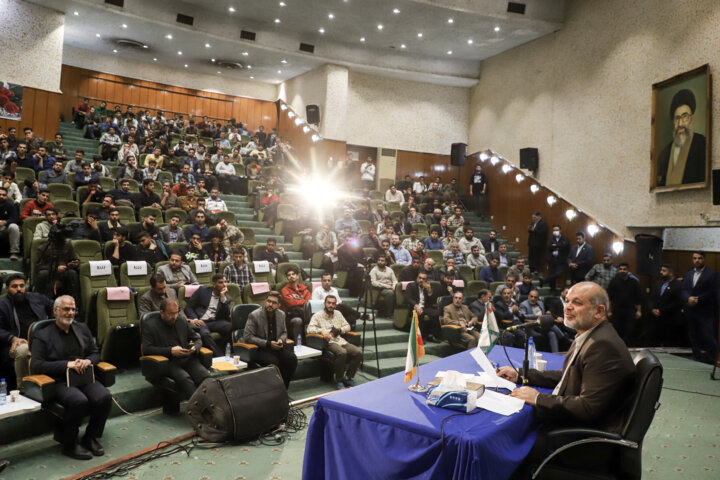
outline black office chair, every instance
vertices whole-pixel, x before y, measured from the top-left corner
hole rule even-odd
[[[335,356],[328,348],[328,341],[323,338],[320,334],[308,334],[306,336],[306,343],[308,347],[322,351],[322,355],[318,358],[322,365],[321,378],[325,381],[332,381],[334,373],[333,366],[334,366]],[[324,308],[324,304],[322,301],[314,300],[306,302],[305,307],[305,312],[306,318],[311,319],[314,314]],[[361,333],[350,331],[342,335],[345,340],[354,345],[360,347],[361,343]]]
[[[62,423],[65,413],[64,406],[57,402],[55,398],[55,392],[56,384],[54,379],[44,374],[31,374],[22,379],[24,387],[24,395],[42,404],[42,408],[47,410],[58,418],[57,426],[55,430],[54,439],[59,442]],[[106,387],[112,386],[115,382],[116,367],[106,362],[98,362],[94,367],[94,378]],[[28,341],[30,347],[35,337],[40,330],[55,324],[55,319],[37,321],[31,324],[28,333]],[[29,371],[32,373],[32,358],[29,359]]]
[[[140,360],[141,372],[147,381],[160,390],[162,394],[163,413],[168,414],[173,414],[179,412],[179,407],[182,397],[179,392],[176,383],[168,374],[169,360],[167,357],[156,355],[141,355]],[[212,365],[213,353],[210,349],[203,347],[200,350],[200,361],[206,368],[210,369]],[[140,331],[141,333],[144,326],[150,319],[159,317],[160,312],[149,312],[142,315]]]
[[[659,399],[663,381],[663,368],[659,360],[649,350],[645,349],[638,353],[634,360],[636,367],[636,379],[622,431],[617,434],[591,429],[577,428],[560,429],[549,432],[547,437],[553,451],[534,472],[532,478],[537,479],[567,480],[574,479],[640,479],[642,474],[641,460],[643,439],[660,404]]]

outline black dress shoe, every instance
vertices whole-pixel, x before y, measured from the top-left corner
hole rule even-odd
[[[7,460],[4,460],[0,461],[0,472],[2,472],[8,465],[9,467],[10,462]]]
[[[105,453],[104,449],[100,443],[96,439],[92,438],[88,439],[84,437],[81,443],[81,446],[88,450],[95,456],[103,456]]]
[[[80,460],[88,460],[92,458],[91,452],[82,446],[78,444],[74,444],[72,445],[67,445],[62,447],[62,454],[69,457]]]
[[[431,334],[428,335],[428,339],[430,342],[437,343],[441,343],[441,342],[435,335]]]

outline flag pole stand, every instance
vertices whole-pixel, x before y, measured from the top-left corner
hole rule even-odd
[[[419,365],[418,364],[417,373],[417,380],[416,384],[408,386],[408,390],[415,392],[421,392],[419,393],[426,392],[429,388],[425,386],[420,383],[419,369]]]

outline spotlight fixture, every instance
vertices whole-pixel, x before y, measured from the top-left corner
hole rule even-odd
[[[474,43],[473,39],[468,39],[467,42],[467,44],[472,45]]]
[[[539,191],[539,186],[535,184],[534,184],[530,186],[530,190],[533,195]]]
[[[304,123],[304,120],[302,118],[298,117],[299,118],[296,118],[294,122],[295,122],[296,126],[299,126]]]
[[[495,155],[492,155],[491,159],[490,157],[490,161],[493,166],[497,164],[499,162],[499,158]]]
[[[519,173],[515,176],[515,178],[517,183],[522,183],[522,182],[525,178],[523,174]]]
[[[97,33],[94,35],[98,38],[102,37],[101,36],[101,34]]]
[[[494,29],[495,32],[499,32],[500,31],[500,27],[499,26],[495,26]]]
[[[286,59],[282,59],[281,62],[283,64],[287,64],[287,60]]]
[[[279,4],[280,7],[285,7],[286,5],[287,4],[283,1],[280,1]]]
[[[512,169],[512,166],[506,163],[506,164],[503,165],[502,168],[501,167],[503,173],[505,174],[509,173]]]
[[[322,139],[321,138],[319,135],[315,134],[313,134],[311,138],[313,142],[317,142]]]
[[[170,40],[174,38],[173,37],[172,34],[169,34],[165,35],[165,38],[170,39]]]
[[[237,10],[233,7],[231,5],[228,9],[228,11],[231,13],[233,13]]]
[[[406,49],[408,47],[404,44],[401,44],[400,48],[402,49]]]
[[[286,104],[281,104],[281,106],[280,107],[282,111],[286,111],[288,108]]]
[[[242,54],[243,56],[247,56],[250,54],[246,51],[243,51]]]
[[[548,196],[546,200],[549,206],[553,206],[557,201],[557,199],[555,196],[551,195],[549,196]]]
[[[365,42],[366,40],[366,38],[365,37],[361,37],[360,40],[360,42]]]
[[[481,154],[480,152],[479,159],[483,162],[485,162],[489,157],[486,152],[482,152]]]
[[[423,33],[421,32],[420,31],[417,35],[418,38],[422,38],[423,37]]]
[[[277,24],[281,23],[281,20],[279,18],[275,18],[274,21],[275,24]]]
[[[570,221],[571,221],[578,216],[577,212],[573,209],[568,209],[565,213],[566,218]]]
[[[306,135],[311,130],[309,126],[305,125],[304,127],[303,125],[303,131]]]
[[[450,51],[447,51],[447,55],[451,55],[453,54],[452,50],[448,50]]]
[[[79,16],[79,12],[78,11],[74,11],[73,14],[75,16]]]
[[[597,225],[591,224],[587,227],[588,234],[592,237],[593,237],[599,232],[599,228]]]
[[[325,33],[325,29],[321,27],[321,28],[318,29],[318,31],[320,34],[324,34]]]
[[[623,242],[619,241],[616,241],[612,244],[612,248],[616,255],[618,255],[623,252],[624,248]]]
[[[384,28],[382,24],[378,24],[377,27],[378,30],[383,30],[383,28]]]
[[[211,48],[211,44],[207,43],[205,44],[205,48]]]
[[[400,10],[398,8],[394,8],[393,11],[393,13],[397,15],[398,14],[400,14]]]
[[[155,57],[154,59],[153,57],[153,61],[157,62],[155,61],[159,60]]]
[[[128,27],[128,25],[126,24],[122,24],[122,28],[125,29],[129,28]]]
[[[448,24],[452,24],[454,23],[454,19],[452,18],[448,18],[447,22]]]
[[[328,19],[332,19],[331,20],[335,18],[334,14],[333,13],[329,13],[328,15]]]
[[[288,111],[288,117],[291,118],[295,117],[295,113],[292,111]]]

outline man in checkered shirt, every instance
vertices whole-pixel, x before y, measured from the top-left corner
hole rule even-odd
[[[252,283],[254,279],[252,272],[247,264],[244,263],[244,251],[236,249],[232,253],[232,259],[233,263],[224,268],[223,273],[228,283],[233,283],[238,285],[241,291],[243,290],[245,285]]]

